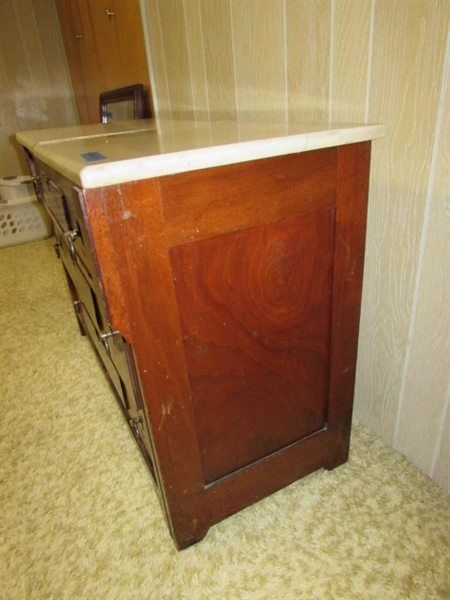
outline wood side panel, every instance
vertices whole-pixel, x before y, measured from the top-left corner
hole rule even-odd
[[[147,180],[123,185],[119,194],[104,197],[104,204],[116,262],[128,313],[131,335],[129,340],[133,345],[147,407],[153,444],[155,449],[157,468],[169,524],[177,546],[181,548],[190,545],[204,536],[209,526],[209,518],[202,494],[204,488],[185,366],[169,257],[161,232],[163,224],[157,180]]]
[[[333,442],[330,440],[327,468],[333,468],[347,460],[349,447],[358,341],[364,258],[371,143],[365,142],[339,147],[338,152],[338,180],[334,260],[334,277],[332,314],[330,392],[328,423]]]
[[[206,491],[212,518],[218,521],[307,474],[321,467],[333,468],[346,461],[348,456],[355,371],[364,251],[370,152],[370,142],[340,148],[338,158],[339,174],[338,178],[333,273],[332,338],[330,358],[331,362],[328,418],[326,428],[310,437],[293,444],[246,468],[207,487]]]
[[[165,228],[167,244],[172,246],[222,233],[273,222],[314,211],[334,207],[336,179],[336,148],[326,149],[221,167],[161,178],[160,187],[166,224]]]
[[[327,412],[333,240],[333,211],[327,210],[175,247],[171,250],[172,266],[178,303],[186,362],[194,408],[205,482],[210,483],[253,463],[323,428]]]
[[[106,212],[108,203],[120,202],[120,189],[116,186],[100,189],[84,190],[86,212],[88,217],[99,268],[105,293],[110,320],[111,327],[120,331],[123,336],[127,341],[131,341],[131,333],[128,315],[125,305],[124,290],[116,257],[115,246]]]
[[[323,430],[274,454],[254,463],[248,467],[214,483],[208,486],[205,491],[210,513],[211,525],[216,523],[287,486],[301,478],[323,467],[327,454],[327,441],[329,434],[327,430]]]

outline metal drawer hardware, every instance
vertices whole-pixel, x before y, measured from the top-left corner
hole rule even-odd
[[[99,334],[99,338],[104,347],[106,352],[109,357],[111,357],[111,352],[109,342],[110,338],[113,338],[114,335],[119,334],[120,334],[120,332],[116,330],[117,331],[111,331],[104,333]]]
[[[105,11],[108,18],[111,19],[112,15],[113,17],[115,13],[111,11],[110,12],[108,8],[107,7],[106,11]]]
[[[74,262],[75,264],[76,260],[76,250],[74,246],[74,243],[75,239],[79,236],[79,232],[76,228],[75,230],[69,231],[64,233],[69,245],[69,249],[73,263]]]
[[[39,175],[35,176],[32,176],[31,179],[36,195],[39,197],[39,193],[40,177]]]
[[[141,416],[136,418],[130,418],[129,421],[130,426],[136,438],[136,439],[140,440],[141,438],[141,434],[139,429],[139,425],[142,424],[142,420]]]

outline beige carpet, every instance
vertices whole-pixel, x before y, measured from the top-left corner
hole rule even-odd
[[[0,250],[1,318],[1,507],[2,511],[0,595],[5,599],[133,600],[262,599],[286,600],[423,599],[450,598],[449,532],[450,508],[448,496],[397,453],[391,450],[359,424],[354,424],[350,462],[331,472],[318,472],[212,528],[203,541],[179,554],[169,536],[151,479],[88,342],[79,336],[60,265],[54,255],[50,240]]]

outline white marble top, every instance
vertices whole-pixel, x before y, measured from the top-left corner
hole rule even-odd
[[[17,140],[31,151],[38,158],[84,188],[93,188],[230,164],[371,140],[385,136],[384,125],[356,124],[310,123],[200,122],[150,119],[112,124],[98,124],[17,133]]]

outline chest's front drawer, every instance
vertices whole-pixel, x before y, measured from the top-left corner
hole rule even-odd
[[[72,261],[70,251],[59,228],[55,228],[59,252],[67,278],[73,302],[82,332],[88,336],[99,357],[117,398],[142,451],[156,480],[154,465],[154,455],[148,431],[147,418],[142,399],[140,381],[135,363],[133,350],[119,331],[114,330],[109,324],[106,317],[106,313],[102,299],[94,289],[76,263]]]
[[[85,274],[84,270],[79,268],[79,264],[73,260],[70,248],[64,235],[58,227],[55,227],[55,232],[57,243],[58,253],[64,265],[66,273],[70,276],[70,280],[74,285],[76,289],[76,296],[83,304],[97,330],[101,332],[109,329],[109,322],[108,315],[103,297],[96,282]]]
[[[146,412],[144,408],[138,373],[136,368],[133,350],[123,337],[119,331],[106,330],[102,331],[97,328],[97,323],[92,320],[88,305],[82,298],[89,298],[80,286],[82,278],[73,281],[69,273],[69,280],[78,318],[82,329],[90,339],[99,357],[121,407],[139,446],[153,475],[155,481],[159,487],[158,479],[155,468],[154,452],[149,431]]]
[[[68,207],[67,199],[62,191],[43,170],[40,166],[37,166],[37,171],[40,184],[40,197],[46,207],[49,214],[54,222],[59,225],[62,230],[68,232],[71,228],[70,217]]]
[[[84,197],[82,191],[66,179],[47,166],[36,161],[36,169],[39,179],[40,195],[42,200],[55,224],[59,227],[64,237],[72,258],[73,262],[77,262],[88,278],[94,280],[98,279],[94,249],[85,208]]]

